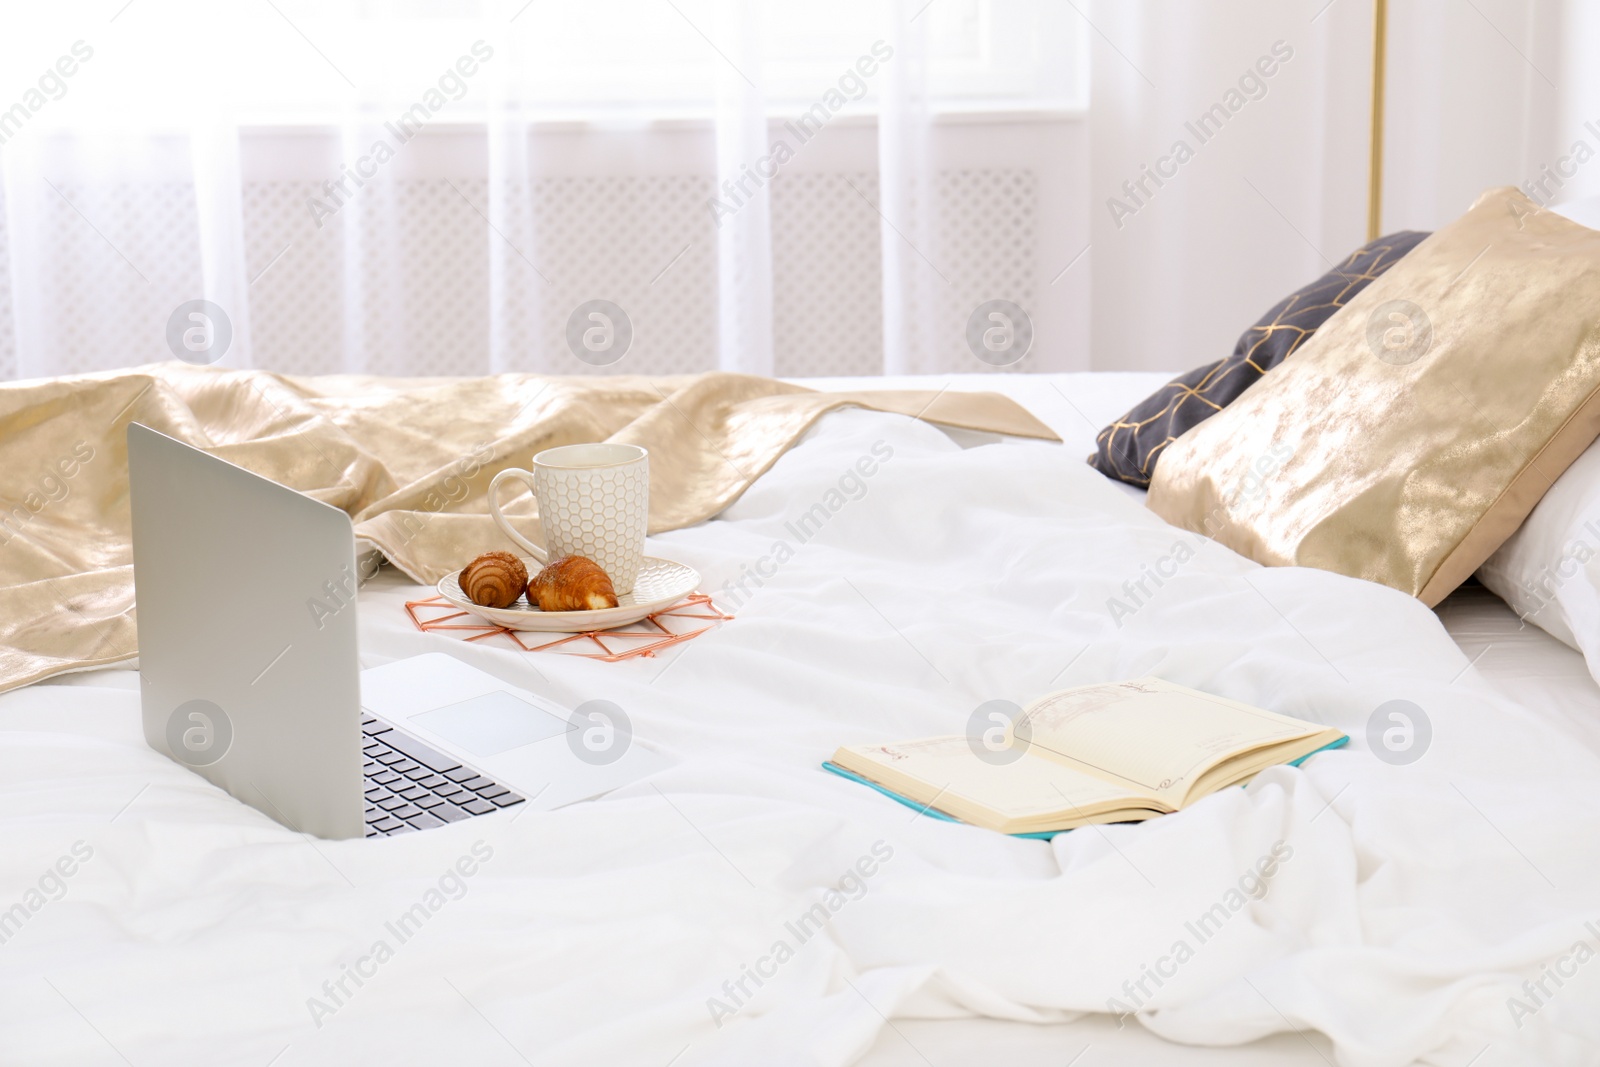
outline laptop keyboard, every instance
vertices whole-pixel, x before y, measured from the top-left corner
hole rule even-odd
[[[526,799],[379,719],[363,715],[366,837],[389,836],[438,826],[520,804]]]

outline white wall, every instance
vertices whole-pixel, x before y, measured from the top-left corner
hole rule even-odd
[[[1564,181],[1556,202],[1600,195],[1600,5],[1589,0],[1568,0],[1562,5],[1555,62],[1562,88],[1554,114],[1552,157],[1541,161],[1554,167],[1571,158],[1575,142],[1582,141],[1586,148],[1594,151],[1594,156],[1580,166],[1574,161],[1565,162],[1564,169],[1574,169],[1578,172]]]

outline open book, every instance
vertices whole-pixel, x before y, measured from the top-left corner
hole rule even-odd
[[[991,736],[943,736],[890,744],[840,747],[825,767],[865,781],[892,796],[970,823],[1010,834],[1049,833],[1088,824],[1142,820],[1179,809],[1228,786],[1244,782],[1266,767],[1297,762],[1319,750],[1344,744],[1349,738],[1340,732],[1155,678],[1062,690],[1033,701],[1001,732],[998,714]]]

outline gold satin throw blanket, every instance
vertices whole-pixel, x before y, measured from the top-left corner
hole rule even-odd
[[[687,377],[550,377],[518,373],[467,379],[400,379],[360,376],[300,378],[170,363],[117,372],[0,384],[0,692],[62,673],[125,661],[137,654],[125,432],[134,420],[348,512],[356,531],[412,578],[428,584],[489,548],[511,548],[487,514],[486,491],[492,476],[508,466],[527,468],[538,450],[575,443],[614,441],[642,445],[650,451],[650,532],[655,533],[705,521],[729,505],[821,416],[836,407],[861,406],[967,429],[1054,440],[1056,435],[1019,405],[997,394],[905,391],[820,392],[770,379],[721,373]],[[536,503],[524,491],[504,506],[529,536],[539,540]]]

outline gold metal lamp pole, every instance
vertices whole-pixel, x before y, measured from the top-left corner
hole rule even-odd
[[[1384,107],[1386,46],[1387,0],[1374,0],[1372,80],[1371,105],[1367,237],[1370,241],[1380,236],[1382,190]]]

